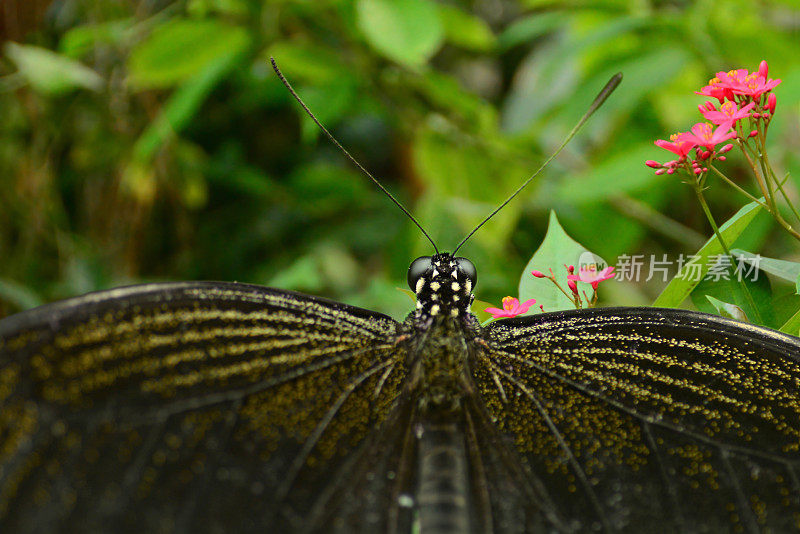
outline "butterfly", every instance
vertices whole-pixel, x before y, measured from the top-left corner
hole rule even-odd
[[[0,532],[490,532],[787,531],[800,529],[800,339],[765,328],[691,311],[650,308],[594,308],[503,319],[482,326],[469,310],[478,278],[475,265],[454,253],[438,252],[412,261],[407,277],[417,305],[402,323],[382,314],[309,295],[239,283],[199,282],[149,284],[92,293],[18,314],[0,321]]]

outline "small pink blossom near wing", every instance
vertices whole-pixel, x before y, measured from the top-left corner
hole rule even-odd
[[[499,318],[512,317],[526,313],[531,306],[536,303],[535,299],[530,299],[521,304],[518,299],[508,296],[507,296],[502,299],[503,309],[500,309],[492,307],[487,307],[484,311],[492,315],[495,319]]]
[[[568,279],[572,281],[580,281],[591,284],[593,290],[596,290],[599,283],[606,280],[614,278],[614,267],[610,266],[598,271],[594,265],[580,269],[578,275],[568,275]]]

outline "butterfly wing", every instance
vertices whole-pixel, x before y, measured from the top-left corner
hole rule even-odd
[[[410,412],[400,393],[405,374],[404,353],[397,341],[399,324],[384,315],[296,293],[234,283],[177,283],[144,285],[91,294],[14,316],[0,322],[0,532],[224,532],[330,530],[383,530],[388,520],[402,522],[402,511],[387,500],[398,493],[398,482],[370,476],[377,466],[385,472],[399,469],[404,437],[399,429]],[[338,523],[325,523],[334,509]]]
[[[694,312],[648,308],[607,308],[553,313],[495,321],[484,332],[485,347],[477,351],[473,371],[480,407],[500,432],[486,424],[477,426],[483,450],[518,458],[526,479],[537,484],[527,505],[527,520],[583,530],[688,532],[695,531],[794,531],[800,526],[800,340],[775,331]],[[492,503],[493,508],[502,509],[502,503]]]

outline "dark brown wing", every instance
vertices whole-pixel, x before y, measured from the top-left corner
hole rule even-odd
[[[475,413],[487,415],[475,425],[481,456],[495,455],[494,468],[514,457],[531,485],[527,504],[519,491],[513,494],[526,512],[517,511],[521,521],[540,522],[557,529],[645,532],[797,531],[800,521],[800,339],[763,328],[693,312],[647,308],[608,308],[555,313],[498,321],[489,325],[484,334],[485,347],[477,349],[473,372],[478,389]],[[513,531],[502,503],[492,498],[493,507],[502,512],[494,522],[497,531]],[[489,488],[500,477],[487,475]]]
[[[398,323],[384,315],[296,293],[233,283],[180,283],[146,285],[101,292],[43,307],[0,321],[0,532],[280,532],[309,530],[384,531],[389,520],[409,521],[397,503],[398,481],[373,474],[397,472],[411,409],[399,393],[406,373],[403,350],[397,345]]]

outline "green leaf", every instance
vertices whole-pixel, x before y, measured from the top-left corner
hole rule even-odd
[[[551,210],[547,233],[543,241],[526,266],[521,277],[519,287],[519,300],[522,302],[535,297],[537,308],[541,304],[546,312],[570,309],[574,307],[573,302],[547,278],[537,278],[531,275],[531,271],[538,270],[547,274],[551,268],[562,288],[568,292],[565,265],[574,265],[577,270],[583,264],[597,262],[602,263],[602,261],[570,237],[560,225],[554,211]],[[535,312],[532,307],[528,314]],[[593,258],[590,262],[586,258]]]
[[[750,275],[731,262],[725,255],[718,256],[718,262],[713,262],[707,275],[696,287],[691,294],[692,301],[699,310],[709,313],[718,313],[717,306],[709,304],[708,297],[713,297],[723,302],[732,304],[741,308],[748,321],[766,326],[774,326],[774,308],[773,297],[770,282],[766,276]]]
[[[138,89],[166,88],[179,84],[199,74],[209,66],[223,58],[238,54],[249,45],[250,38],[245,30],[213,20],[172,20],[158,27],[132,51],[128,61],[129,81],[132,86]]]
[[[412,290],[398,287],[397,290],[403,293],[407,296],[414,302],[416,301],[416,296],[414,292]]]
[[[485,21],[454,6],[443,4],[438,4],[439,13],[447,42],[460,47],[477,51],[487,51],[492,49],[497,41],[491,29]]]
[[[765,257],[747,252],[741,249],[732,249],[731,253],[740,260],[757,269],[765,272],[792,283],[796,283],[800,274],[800,263]]]
[[[712,304],[717,311],[719,315],[741,321],[748,322],[747,316],[742,308],[736,305],[722,301],[710,295],[706,295],[707,300]]]
[[[388,58],[405,65],[413,67],[422,65],[435,54],[444,41],[444,33],[436,6],[427,0],[357,0],[357,24],[368,42],[374,49]]]
[[[796,313],[789,318],[779,329],[782,332],[792,335],[796,336],[800,335],[800,308]]]
[[[714,235],[697,252],[693,261],[682,268],[669,283],[652,304],[657,307],[678,307],[690,294],[694,288],[698,285],[710,268],[709,258],[723,253],[722,247]],[[742,208],[720,227],[721,234],[727,243],[733,243],[762,209],[758,203],[752,202]]]
[[[31,45],[22,45],[12,42],[7,42],[4,48],[5,53],[16,65],[20,74],[29,82],[32,88],[38,92],[48,95],[60,95],[80,88],[98,91],[105,85],[103,79],[91,69],[78,62],[47,49]]]
[[[171,95],[162,108],[159,114],[153,122],[149,124],[137,141],[133,149],[134,160],[140,163],[148,161],[163,144],[168,139],[183,128],[194,115],[211,90],[237,62],[239,50],[233,49],[205,64],[204,69],[197,73],[195,77],[186,82]]]

